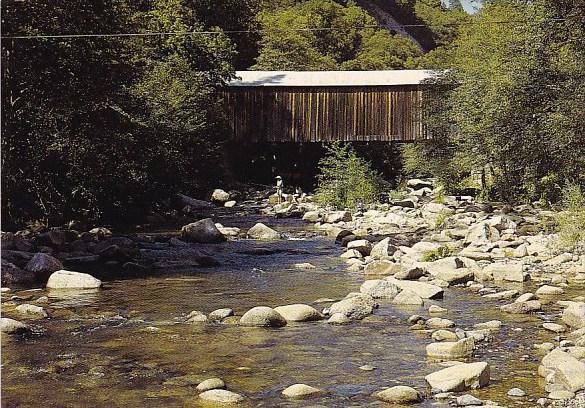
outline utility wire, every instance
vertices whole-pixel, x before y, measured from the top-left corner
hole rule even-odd
[[[327,31],[350,30],[357,30],[374,28],[385,29],[391,29],[431,27],[437,27],[444,26],[449,27],[453,26],[503,24],[511,25],[516,24],[525,24],[531,22],[527,20],[500,20],[502,21],[467,22],[447,23],[434,25],[432,24],[412,24],[381,26],[379,25],[370,25],[347,27],[300,28],[267,29],[249,30],[227,30],[205,31],[185,31],[163,32],[123,33],[72,34],[59,34],[25,35],[0,36],[1,39],[16,39],[20,40],[39,39],[67,39],[90,38],[132,37],[174,36],[203,35],[232,34],[258,33],[273,32],[310,32]],[[544,19],[543,22],[557,22],[566,21],[565,18]]]

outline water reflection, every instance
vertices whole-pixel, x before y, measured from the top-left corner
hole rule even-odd
[[[100,294],[100,289],[48,289],[47,294],[52,308],[73,308],[93,305],[98,302]]]

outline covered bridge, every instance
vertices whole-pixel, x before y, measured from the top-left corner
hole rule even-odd
[[[233,139],[248,142],[313,142],[336,141],[412,141],[427,138],[422,123],[422,89],[424,81],[431,77],[432,71],[416,70],[394,70],[385,71],[237,71],[237,78],[229,83],[223,92],[224,107],[232,132]]]

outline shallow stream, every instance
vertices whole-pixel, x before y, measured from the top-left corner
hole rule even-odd
[[[199,380],[221,376],[229,389],[247,397],[247,406],[280,407],[343,407],[386,406],[372,398],[371,393],[393,385],[409,385],[428,391],[424,376],[443,367],[425,357],[425,345],[431,342],[430,335],[411,331],[406,320],[414,312],[427,317],[426,308],[399,308],[383,301],[373,316],[347,326],[334,326],[321,322],[292,324],[280,329],[243,328],[233,324],[185,324],[180,322],[192,309],[208,313],[218,308],[231,307],[240,316],[251,307],[262,305],[274,307],[292,303],[308,303],[320,310],[329,303],[313,304],[319,298],[340,298],[358,289],[364,278],[362,273],[347,272],[340,257],[341,248],[325,238],[309,237],[270,243],[245,242],[225,244],[218,256],[223,266],[213,268],[172,271],[155,277],[105,281],[102,290],[74,295],[43,291],[23,292],[38,297],[47,294],[54,317],[33,322],[43,329],[43,334],[24,337],[2,336],[2,407],[200,407],[195,386]],[[532,346],[535,342],[550,341],[555,337],[538,328],[545,315],[511,316],[500,313],[497,302],[484,299],[464,288],[449,288],[444,300],[434,302],[450,310],[442,316],[454,320],[461,329],[496,318],[505,323],[493,342],[481,344],[471,361],[486,361],[491,365],[492,381],[488,387],[471,393],[510,407],[535,406],[535,400],[544,394],[543,383],[536,375],[539,358]],[[327,391],[323,396],[306,401],[288,401],[279,394],[284,388],[295,383],[305,383]],[[281,221],[276,226],[294,238],[302,235],[304,225],[299,221]],[[512,387],[522,388],[531,397],[512,401],[505,394]],[[310,261],[317,269],[296,269],[293,264]],[[427,399],[419,406],[446,406]],[[375,366],[374,371],[364,371],[358,368],[366,363]],[[242,251],[241,247],[266,249],[262,251]]]

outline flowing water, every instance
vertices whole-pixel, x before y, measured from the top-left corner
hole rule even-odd
[[[347,326],[335,326],[320,322],[291,324],[279,329],[244,328],[234,324],[185,324],[180,321],[193,309],[208,313],[217,308],[230,307],[239,315],[257,305],[275,306],[293,303],[312,303],[319,298],[340,298],[358,289],[364,279],[363,274],[347,272],[339,256],[341,249],[328,239],[313,236],[274,243],[243,242],[226,244],[220,255],[221,267],[174,271],[154,277],[106,281],[99,291],[74,294],[42,291],[22,292],[36,296],[49,295],[53,318],[31,322],[43,328],[43,334],[23,337],[2,336],[2,407],[200,407],[194,386],[202,379],[221,376],[229,389],[247,396],[246,406],[279,407],[304,407],[311,406],[340,407],[385,406],[370,396],[374,392],[393,385],[409,385],[428,391],[424,376],[443,367],[425,357],[425,345],[431,341],[427,335],[410,330],[406,318],[413,313],[426,314],[425,309],[397,307],[382,301],[375,315]],[[497,302],[485,300],[463,287],[446,290],[444,300],[434,302],[450,310],[443,316],[455,321],[462,328],[493,319],[503,320],[504,325],[493,342],[481,344],[471,361],[488,361],[492,369],[492,382],[487,388],[471,392],[481,398],[495,400],[506,406],[535,406],[534,400],[544,394],[543,383],[536,375],[539,357],[532,348],[534,342],[550,341],[554,336],[537,329],[545,316],[507,316],[499,312]],[[304,383],[323,389],[326,393],[309,401],[289,401],[280,396],[282,389],[294,383]],[[509,400],[505,394],[513,386],[528,391],[530,399]],[[300,232],[301,222],[280,222],[279,227],[294,236]],[[295,269],[294,263],[310,262],[318,268],[309,270]],[[443,406],[428,398],[420,407]],[[375,366],[374,371],[364,371],[358,368],[366,363]],[[319,309],[329,304],[312,305]],[[10,310],[10,301],[2,309]]]

